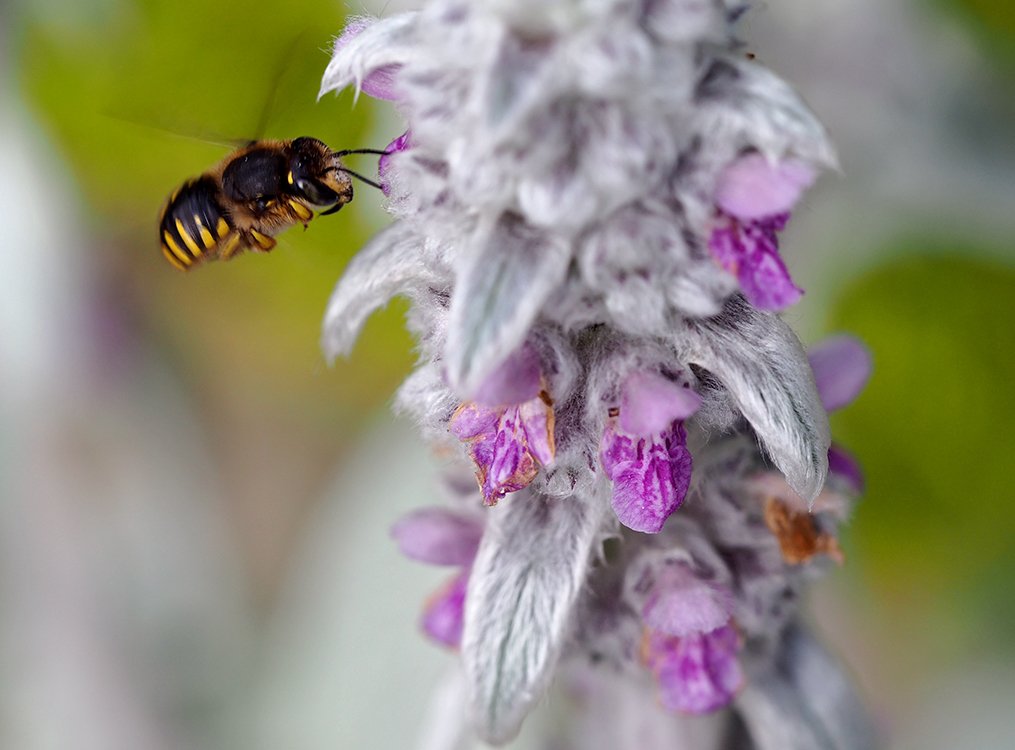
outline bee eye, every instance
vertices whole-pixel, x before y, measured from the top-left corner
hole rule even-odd
[[[336,193],[325,185],[316,181],[309,179],[296,178],[296,187],[299,194],[310,203],[318,206],[331,205],[335,204],[339,199]]]

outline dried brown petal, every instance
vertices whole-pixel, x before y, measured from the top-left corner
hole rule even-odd
[[[843,564],[844,558],[836,536],[818,530],[813,514],[803,512],[795,512],[786,504],[774,498],[768,498],[765,503],[764,518],[766,525],[779,541],[781,554],[786,562],[794,565],[806,562],[818,554],[826,554],[838,564]]]

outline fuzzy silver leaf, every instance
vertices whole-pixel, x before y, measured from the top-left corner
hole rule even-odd
[[[366,319],[394,296],[407,290],[410,286],[422,283],[433,276],[432,264],[427,263],[421,249],[423,242],[404,222],[397,222],[375,235],[350,262],[328,302],[322,328],[322,348],[329,362],[349,353]]]
[[[552,85],[553,66],[552,59],[546,52],[548,42],[538,43],[521,39],[514,35],[506,34],[502,37],[496,59],[487,76],[483,86],[477,88],[477,94],[481,100],[475,104],[477,111],[484,113],[484,124],[487,137],[495,141],[518,130],[519,122],[531,113],[531,108],[542,103],[546,88]]]
[[[752,746],[760,750],[839,750],[832,739],[801,704],[801,698],[794,688],[780,675],[772,673],[755,678],[749,678],[748,683],[735,700],[735,705],[745,724],[752,740]]]
[[[707,150],[714,151],[713,146],[722,146],[722,150],[754,148],[774,161],[791,154],[819,166],[835,168],[838,164],[836,154],[821,124],[792,88],[784,81],[762,66],[730,53],[719,53],[709,61],[699,82],[696,94],[699,105],[695,118],[698,130],[705,135]],[[721,154],[724,162],[730,161],[737,153]]]
[[[319,97],[331,91],[337,91],[354,84],[358,88],[372,71],[404,64],[412,58],[413,50],[411,43],[418,17],[417,12],[408,12],[381,19],[361,18],[364,29],[335,49],[332,58],[323,74]]]
[[[489,229],[479,231],[479,240],[461,262],[451,306],[445,360],[450,384],[465,396],[471,394],[504,357],[520,345],[550,292],[562,282],[571,257],[571,246],[565,239],[541,232],[529,226],[517,215],[505,214]]]
[[[592,547],[608,504],[604,498],[551,500],[524,490],[514,494],[489,511],[489,521],[471,575],[466,600],[462,655],[477,732],[487,741],[499,745],[511,739],[519,729],[522,721],[550,681],[563,642],[569,631],[571,613],[586,576]]]
[[[872,750],[879,745],[877,734],[861,701],[842,668],[810,632],[798,623],[789,628],[785,637],[783,659],[785,670],[802,696],[806,696],[811,713],[821,722],[840,750]]]
[[[774,653],[767,653],[765,649],[756,649],[742,659],[747,675],[747,685],[734,701],[757,750],[872,750],[878,745],[876,735],[857,697],[847,682],[839,666],[798,622],[788,627]]]
[[[394,408],[396,414],[411,416],[418,424],[425,439],[437,442],[449,439],[448,420],[461,402],[447,387],[442,378],[439,367],[431,362],[420,367],[407,377],[396,393]]]
[[[827,453],[830,443],[830,429],[804,349],[790,327],[774,314],[754,308],[741,296],[730,297],[720,315],[708,319],[688,321],[687,328],[692,340],[689,361],[706,369],[726,388],[735,404],[753,428],[771,460],[785,475],[788,483],[803,498],[812,502],[822,489],[827,472]]]

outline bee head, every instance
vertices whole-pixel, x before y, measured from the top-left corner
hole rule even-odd
[[[290,147],[289,170],[287,176],[288,190],[318,210],[343,205],[352,199],[353,191],[350,177],[342,171],[338,158],[328,146],[319,140],[308,137],[294,139]]]

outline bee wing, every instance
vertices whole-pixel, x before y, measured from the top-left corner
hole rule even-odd
[[[126,114],[110,111],[104,111],[104,116],[131,128],[148,130],[163,136],[216,146],[232,150],[244,147],[256,139],[248,137],[231,137],[215,131],[197,127],[190,123],[174,122],[166,122],[165,115],[156,113]]]
[[[276,112],[277,103],[282,80],[286,73],[291,67],[295,58],[297,50],[304,46],[303,43],[310,34],[309,26],[289,40],[275,64],[267,96],[262,106],[254,133],[256,140],[263,138],[268,126]]]

